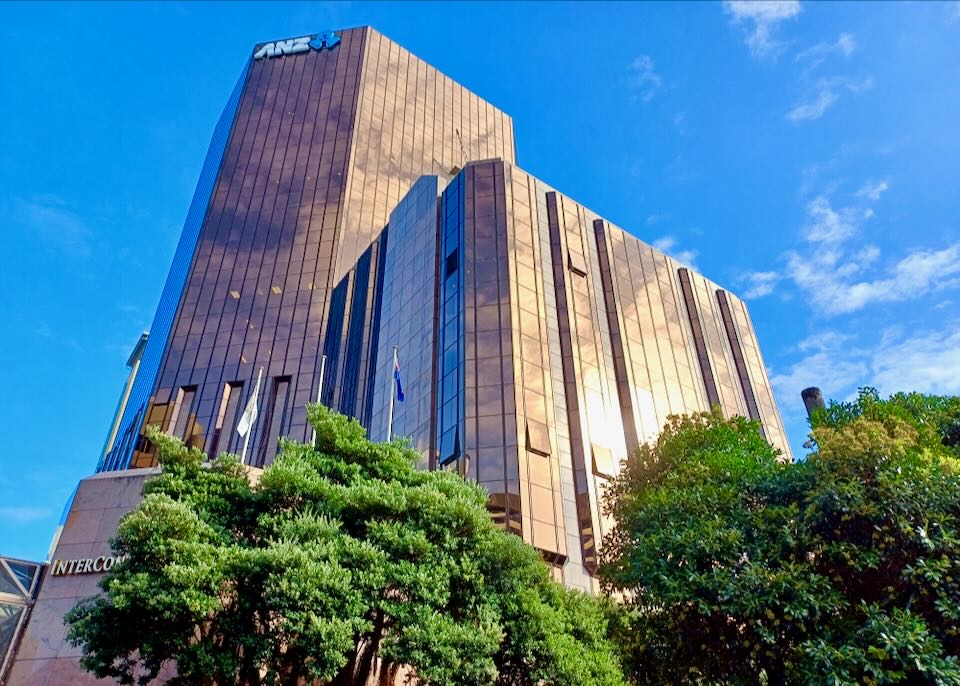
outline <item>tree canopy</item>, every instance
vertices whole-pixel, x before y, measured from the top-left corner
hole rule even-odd
[[[745,684],[960,684],[960,398],[901,393],[883,401],[873,389],[864,389],[855,402],[832,404],[812,417],[813,452],[803,461],[785,464],[763,438],[758,424],[741,418],[724,419],[718,412],[672,418],[656,444],[642,447],[630,456],[608,493],[606,507],[618,526],[605,542],[601,572],[607,590],[622,597],[627,614],[618,635],[636,683]]]
[[[98,676],[145,684],[166,665],[176,664],[176,684],[346,684],[385,683],[411,669],[420,684],[505,685],[622,685],[621,667],[607,635],[612,609],[605,601],[561,588],[533,548],[494,525],[487,512],[485,491],[452,473],[416,471],[417,455],[402,443],[370,443],[360,425],[320,406],[310,406],[309,418],[317,433],[314,445],[283,440],[279,455],[254,484],[235,456],[224,455],[211,462],[200,452],[154,430],[162,472],[146,483],[143,503],[121,521],[113,546],[125,559],[103,577],[102,594],[81,603],[68,614],[69,639],[83,649],[82,665]]]

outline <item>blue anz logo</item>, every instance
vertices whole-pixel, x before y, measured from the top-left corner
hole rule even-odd
[[[312,49],[317,50],[330,49],[336,46],[341,40],[339,35],[332,31],[324,31],[318,34],[271,42],[259,46],[254,52],[253,59],[257,60],[267,57],[278,57],[283,55],[304,53]]]
[[[340,42],[340,38],[334,31],[323,31],[312,39],[309,44],[313,49],[318,50],[325,48],[333,48]]]

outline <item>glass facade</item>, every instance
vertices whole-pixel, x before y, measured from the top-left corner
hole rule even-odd
[[[759,419],[769,440],[786,453],[783,430],[744,305],[731,294],[507,162],[497,159],[470,163],[450,181],[424,176],[396,206],[385,230],[372,245],[384,257],[378,272],[362,254],[356,268],[374,272],[363,279],[380,284],[379,295],[350,307],[350,326],[372,329],[370,378],[339,390],[340,408],[356,404],[347,397],[372,386],[372,412],[366,423],[374,440],[385,440],[393,385],[393,348],[398,348],[407,399],[394,405],[393,435],[408,438],[423,457],[423,467],[454,470],[485,487],[494,519],[538,548],[567,585],[591,590],[599,541],[611,526],[600,511],[603,491],[629,449],[657,436],[668,415],[719,407],[726,416],[737,414]],[[334,354],[334,366],[350,366],[353,346]]]
[[[371,377],[373,388],[371,420],[368,425],[371,438],[382,441],[386,438],[391,397],[395,398],[393,371],[393,347],[396,345],[406,399],[402,402],[394,401],[392,430],[394,434],[408,438],[423,458],[423,468],[435,467],[435,447],[436,409],[433,402],[439,369],[434,352],[438,333],[438,300],[434,294],[440,268],[446,274],[449,267],[438,264],[439,248],[437,225],[440,187],[438,176],[423,176],[390,215],[381,283],[386,285],[382,291],[376,340],[375,364]]]
[[[361,421],[376,441],[392,435],[409,439],[424,468],[453,470],[485,487],[493,519],[539,549],[566,585],[593,589],[598,544],[611,525],[601,511],[602,494],[629,450],[656,437],[669,415],[719,408],[726,416],[743,415],[759,420],[768,439],[788,456],[784,433],[746,307],[738,298],[515,166],[511,119],[370,28],[342,30],[337,47],[251,61],[223,117],[211,155],[219,171],[204,174],[164,296],[114,445],[103,469],[152,466],[152,447],[138,432],[143,421],[158,426],[211,453],[238,450],[237,424],[260,368],[265,373],[247,462],[261,467],[271,462],[280,436],[308,438],[304,406],[316,399]],[[406,398],[394,403],[393,350],[397,349]]]
[[[9,668],[12,663],[17,644],[30,611],[31,605],[37,591],[43,567],[38,564],[12,558],[0,557],[0,683],[4,683]]]
[[[376,334],[363,312],[377,310],[383,259],[378,241],[397,202],[423,174],[447,173],[478,157],[514,158],[513,132],[510,118],[371,28],[338,31],[341,41],[331,48],[250,61],[219,122],[113,449],[102,462],[101,470],[154,465],[153,446],[141,435],[142,424],[154,424],[209,452],[237,451],[240,438],[233,429],[262,367],[265,379],[259,399],[261,420],[254,429],[248,461],[261,466],[273,459],[279,434],[302,439],[308,435],[304,405],[317,399],[321,357],[327,354],[323,396],[344,412],[369,421],[373,399],[368,390]]]

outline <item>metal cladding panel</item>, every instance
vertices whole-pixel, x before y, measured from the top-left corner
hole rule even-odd
[[[249,60],[241,74],[214,129],[195,192],[188,210],[183,229],[150,331],[149,337],[120,423],[114,447],[105,457],[96,471],[108,471],[127,468],[140,432],[147,405],[156,380],[165,351],[174,319],[197,247],[199,237],[231,132],[241,96],[250,68]]]

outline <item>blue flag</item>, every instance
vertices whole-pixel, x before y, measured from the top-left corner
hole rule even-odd
[[[400,402],[404,402],[404,394],[401,381],[400,368],[399,362],[395,352],[394,365],[394,376],[396,388],[396,399]]]

